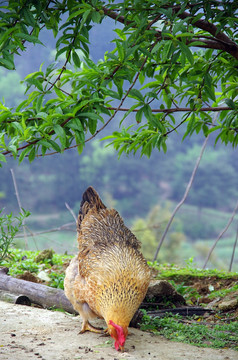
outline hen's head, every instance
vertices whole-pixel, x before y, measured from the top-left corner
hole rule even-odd
[[[124,349],[124,345],[126,340],[127,334],[128,336],[128,331],[127,327],[124,327],[116,324],[111,320],[109,320],[108,325],[108,329],[111,336],[115,341],[115,349],[119,351],[119,350],[123,351]]]

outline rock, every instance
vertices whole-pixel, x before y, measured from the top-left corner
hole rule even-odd
[[[222,301],[218,306],[219,309],[223,311],[234,309],[237,307],[238,307],[238,298],[229,300],[225,301]]]
[[[180,295],[168,281],[164,280],[152,280],[150,284],[144,301],[151,302],[163,302],[169,301],[171,303],[176,306],[181,305],[186,305],[186,302],[182,295]]]
[[[43,281],[49,282],[50,280],[51,282],[51,279],[48,274],[44,271],[43,270],[39,272],[37,276],[39,277],[37,278],[39,278]]]
[[[152,280],[148,288],[148,290],[146,296],[147,299],[152,300],[154,297],[163,295],[163,296],[167,295],[171,295],[173,294],[175,290],[172,285],[165,280]]]

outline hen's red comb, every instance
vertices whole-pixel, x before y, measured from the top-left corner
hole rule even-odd
[[[118,335],[118,339],[121,345],[125,345],[123,344],[125,341],[125,337],[124,332],[122,326],[116,324],[111,320],[109,320],[109,325],[112,325],[116,330]]]

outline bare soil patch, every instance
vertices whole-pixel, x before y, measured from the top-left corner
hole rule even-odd
[[[55,359],[60,360],[88,359],[93,360],[139,360],[143,359],[150,360],[154,359],[163,360],[208,360],[237,360],[237,352],[229,349],[220,349],[200,348],[181,343],[169,341],[160,336],[158,336],[132,328],[130,330],[124,353],[120,353],[115,350],[109,337],[90,333],[79,335],[80,325],[80,318],[63,313],[51,311],[44,309],[0,302],[0,360],[22,360],[33,359],[51,360]],[[96,325],[105,325],[100,322]]]

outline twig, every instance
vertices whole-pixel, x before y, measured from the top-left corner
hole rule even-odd
[[[31,231],[31,236],[33,237],[35,236],[44,234],[54,232],[65,230],[72,231],[76,231],[76,229],[74,230],[70,230],[66,229],[69,228],[71,226],[75,226],[75,224],[73,221],[72,223],[68,223],[63,225],[59,227],[54,228],[46,230],[33,233]],[[22,238],[24,236],[21,234],[19,234],[14,237],[18,238]]]
[[[187,197],[192,185],[197,171],[199,166],[209,138],[209,133],[205,140],[201,149],[201,151],[199,157],[198,157],[194,168],[188,184],[187,185],[185,192],[182,199],[181,200],[177,205],[174,210],[169,221],[163,234],[161,238],[155,253],[154,260],[155,261],[156,261],[158,254],[165,238],[167,234],[173,220],[177,212],[183,204],[185,201]],[[213,120],[213,124],[214,124],[216,120],[216,115]]]
[[[224,234],[227,230],[232,222],[238,209],[238,201],[236,205],[236,206],[227,224],[223,230],[221,232],[215,241],[208,254],[204,264],[203,267],[203,269],[205,269],[209,259],[215,247],[220,239]]]
[[[165,113],[184,112],[195,112],[197,111],[201,112],[214,111],[212,112],[227,111],[232,110],[232,108],[224,106],[225,107],[208,107],[201,108],[198,110],[195,107],[194,109],[186,107],[175,108],[157,109],[152,109],[150,110],[154,113]],[[126,112],[130,110],[129,108],[121,108],[117,110],[120,111]],[[107,107],[107,109],[112,110],[116,110],[116,108],[114,107]],[[132,112],[137,112],[141,109],[133,109]]]
[[[19,194],[16,180],[15,176],[14,171],[13,169],[10,169],[13,181],[15,192],[15,193],[17,200],[20,211],[20,213],[24,214],[23,213],[21,201]],[[27,235],[25,227],[25,217],[22,222],[23,231],[24,233],[25,247],[27,250],[28,244],[27,239]]]
[[[234,243],[233,248],[231,259],[229,269],[230,273],[232,271],[232,267],[235,253],[235,251],[238,239],[238,228],[237,226],[236,238]]]
[[[66,201],[65,204],[66,207],[69,211],[73,217],[76,223],[77,223],[77,218],[75,214],[71,208],[70,207],[68,203]]]

